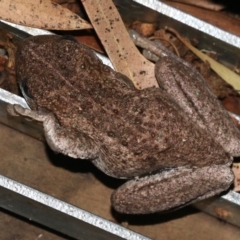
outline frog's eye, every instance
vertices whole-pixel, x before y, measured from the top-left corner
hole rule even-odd
[[[26,100],[30,98],[32,99],[33,97],[29,90],[27,83],[27,78],[23,78],[23,79],[19,81],[20,89],[23,95]]]
[[[27,78],[23,78],[23,79],[19,81],[20,89],[22,93],[23,96],[27,102],[29,106],[32,110],[38,110],[38,107],[34,101],[32,94],[31,95],[30,90],[27,84]]]

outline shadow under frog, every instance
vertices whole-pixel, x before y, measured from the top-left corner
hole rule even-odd
[[[18,48],[16,58],[16,71],[21,90],[32,111],[15,105],[9,110],[14,114],[29,117],[43,123],[46,140],[53,151],[62,153],[74,158],[89,159],[101,170],[112,177],[130,179],[112,194],[112,205],[119,212],[135,214],[142,214],[163,211],[183,206],[215,195],[229,188],[233,181],[234,177],[230,167],[233,156],[240,156],[240,138],[239,134],[227,113],[220,105],[200,75],[181,60],[175,57],[163,57],[156,65],[155,70],[157,79],[161,88],[149,88],[141,90],[136,90],[131,81],[102,63],[91,50],[69,37],[53,36],[39,36],[27,38]]]

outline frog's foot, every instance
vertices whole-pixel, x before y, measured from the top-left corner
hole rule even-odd
[[[44,122],[45,119],[48,114],[41,114],[35,111],[33,111],[29,109],[25,108],[20,105],[14,104],[15,105],[8,104],[7,107],[7,112],[12,116],[22,116],[26,118],[31,120],[35,120],[40,122]]]
[[[163,211],[181,207],[197,201],[202,200],[220,193],[229,188],[234,178],[232,171],[229,167],[221,165],[206,167],[193,169],[181,168],[174,169],[145,177],[129,181],[115,191],[112,196],[112,203],[114,208],[119,212],[131,214],[144,214]]]
[[[96,159],[98,156],[98,148],[92,139],[85,134],[79,131],[76,132],[72,129],[61,127],[54,115],[50,112],[46,113],[41,113],[24,108],[19,105],[8,105],[7,110],[10,115],[17,116],[23,116],[30,119],[38,121],[43,123],[44,132],[45,134],[46,140],[51,149],[55,152],[64,154],[74,158],[89,159]]]

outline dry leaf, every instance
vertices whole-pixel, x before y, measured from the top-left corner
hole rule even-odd
[[[38,28],[52,30],[71,30],[88,29],[92,28],[91,24],[82,19],[76,14],[73,13],[69,10],[59,5],[48,0],[1,0],[0,19],[1,19],[18,24]]]
[[[128,33],[117,10],[115,6],[111,0],[82,0],[82,2],[90,20],[100,39],[114,67],[116,71],[120,72],[130,78],[138,89],[146,88],[147,87],[158,86],[154,73],[154,64],[145,59],[140,53],[130,38]]]
[[[216,61],[193,46],[187,41],[182,38],[175,30],[170,28],[166,28],[167,30],[171,32],[183,43],[196,55],[203,61],[208,63],[213,71],[217,73],[220,77],[233,87],[235,90],[240,91],[240,76],[225,66]]]
[[[96,35],[91,32],[93,31],[81,31],[81,33],[74,37],[78,40],[78,41],[94,50],[95,51],[100,53],[102,54],[106,53],[104,51],[104,49]]]
[[[234,182],[234,191],[240,191],[240,163],[233,163],[232,169],[234,173],[235,177]]]

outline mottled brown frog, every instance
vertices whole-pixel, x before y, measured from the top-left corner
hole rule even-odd
[[[222,108],[213,95],[204,81],[195,70],[188,71],[189,66],[175,58],[169,57],[163,58],[156,64],[156,76],[162,88],[149,88],[141,90],[137,90],[128,78],[116,72],[101,62],[91,50],[79,43],[73,37],[52,36],[31,37],[24,41],[18,49],[16,57],[16,71],[21,90],[32,111],[16,105],[12,109],[18,114],[43,122],[44,130],[47,142],[53,151],[62,153],[74,158],[89,159],[101,170],[108,175],[117,178],[131,179],[114,192],[111,199],[113,206],[117,211],[127,213],[149,213],[173,209],[215,195],[229,188],[233,180],[233,174],[229,167],[232,162],[232,155],[240,155],[239,135],[228,115]]]

